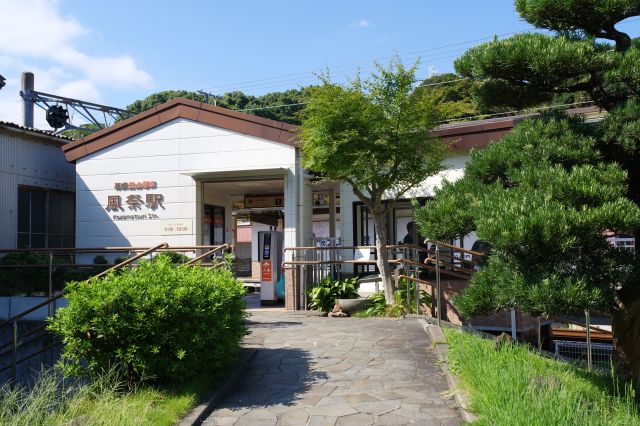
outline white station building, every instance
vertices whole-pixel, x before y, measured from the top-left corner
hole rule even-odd
[[[150,247],[166,241],[171,247],[230,244],[235,248],[237,276],[258,279],[264,271],[262,257],[272,247],[258,241],[260,231],[275,231],[282,235],[282,244],[272,241],[274,252],[283,248],[335,244],[345,247],[375,245],[375,227],[367,209],[356,197],[348,184],[318,181],[300,165],[300,153],[294,141],[294,129],[291,125],[185,99],[175,99],[73,142],[44,132],[15,125],[2,126],[2,152],[16,153],[1,159],[2,182],[1,189],[3,223],[0,227],[0,248],[111,247]],[[407,195],[407,200],[398,202],[389,222],[389,243],[402,241],[407,234],[407,224],[412,221],[411,199],[428,199],[444,179],[453,180],[461,178],[470,148],[483,146],[507,133],[522,116],[443,125],[437,132],[444,143],[450,143],[452,150],[444,172],[430,178]],[[297,290],[288,282],[284,302],[289,309],[300,308],[300,299],[295,296]],[[471,248],[473,237],[455,243]],[[292,260],[292,252],[286,251],[285,260]],[[363,266],[357,266],[355,272],[363,272]],[[45,225],[41,225],[43,215],[47,216]]]

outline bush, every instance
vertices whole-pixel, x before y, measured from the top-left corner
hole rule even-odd
[[[175,265],[168,256],[160,255],[150,261],[141,261],[138,268],[121,270],[119,274],[110,273],[103,279],[68,283],[69,306],[59,310],[55,318],[50,321],[50,329],[63,338],[65,345],[63,351],[63,369],[67,375],[100,374],[115,365],[124,370],[131,382],[150,377],[160,382],[179,382],[190,378],[206,370],[218,375],[234,359],[246,330],[244,323],[243,285],[236,280],[229,269],[211,269],[197,266]]]
[[[96,255],[94,258],[92,263],[97,266],[90,268],[76,268],[64,269],[62,276],[62,282],[60,288],[64,287],[64,283],[74,281],[84,281],[108,269],[110,265],[107,259],[102,255]],[[67,259],[65,263],[73,263],[71,259]]]
[[[177,265],[187,263],[190,259],[189,257],[182,253],[173,251],[166,251],[161,254],[169,258],[171,262]]]
[[[419,313],[416,309],[416,300],[415,296],[416,288],[416,283],[405,279],[400,279],[398,288],[394,292],[394,299],[395,303],[392,305],[387,305],[383,290],[379,291],[370,296],[371,305],[362,316],[384,316],[397,317],[408,314]],[[420,288],[420,305],[431,306],[431,296]],[[409,291],[409,299],[407,302],[407,291]]]
[[[359,285],[358,278],[354,277],[344,280],[334,281],[331,277],[327,277],[319,283],[314,286],[309,292],[310,305],[310,309],[316,309],[325,312],[330,312],[334,306],[336,298],[343,298],[347,299],[359,297],[358,291]]]
[[[30,295],[34,293],[44,291],[46,287],[45,285],[48,281],[48,268],[43,268],[28,267],[24,268],[0,268],[0,295],[7,296],[12,296],[16,294],[25,294]],[[48,256],[40,253],[22,252],[10,253],[0,258],[0,265],[48,265]]]

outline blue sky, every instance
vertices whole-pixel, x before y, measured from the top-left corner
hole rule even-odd
[[[343,79],[354,75],[359,65],[363,73],[369,72],[374,58],[384,62],[396,52],[407,64],[422,56],[421,76],[452,71],[454,59],[481,39],[531,28],[514,12],[512,0],[390,1],[307,1],[303,0],[247,1],[136,1],[112,0],[108,2],[69,0],[0,0],[0,73],[8,79],[6,87],[0,93],[0,120],[18,121],[20,116],[19,81],[21,71],[30,70],[36,74],[36,89],[121,107],[157,91],[172,89],[195,90],[205,88],[216,93],[237,89],[253,94],[298,87],[316,81],[311,71],[329,70],[334,78]],[[640,21],[621,24],[620,28],[635,36],[640,34]],[[41,115],[36,122],[46,128]]]

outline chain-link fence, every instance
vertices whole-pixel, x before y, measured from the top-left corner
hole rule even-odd
[[[588,346],[587,342],[562,340],[554,340],[555,350],[555,354],[559,356],[588,362]],[[614,353],[614,348],[612,344],[604,343],[595,343],[591,342],[591,356],[593,365],[605,368],[609,367]]]

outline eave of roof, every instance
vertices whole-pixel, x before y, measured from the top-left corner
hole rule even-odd
[[[0,128],[19,133],[26,134],[36,137],[45,139],[63,145],[70,143],[70,142],[74,140],[65,136],[57,135],[52,132],[48,131],[20,125],[12,122],[0,121]]]
[[[183,98],[177,98],[84,137],[64,146],[63,150],[68,161],[73,161],[156,127],[177,118],[182,118],[256,137],[278,143],[295,146],[294,133],[294,126],[284,123],[191,100]]]
[[[445,124],[438,127],[434,132],[443,141],[450,144],[450,148],[456,151],[464,151],[474,148],[481,148],[487,145],[491,142],[499,139],[507,134],[519,123],[527,119],[535,117],[539,115],[538,113],[527,114],[470,121],[463,121]],[[596,107],[585,107],[565,110],[568,115],[582,115],[588,121],[596,121],[602,118],[606,113]]]

